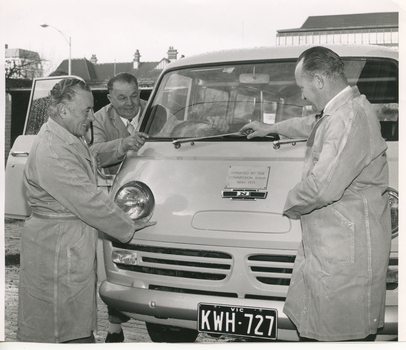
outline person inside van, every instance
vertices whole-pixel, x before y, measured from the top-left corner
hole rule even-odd
[[[371,339],[384,324],[386,277],[391,241],[391,223],[388,196],[385,192],[388,186],[388,165],[385,152],[388,147],[381,135],[379,121],[372,106],[356,87],[348,84],[342,59],[333,51],[324,47],[313,47],[303,52],[298,58],[295,73],[296,82],[302,93],[302,97],[311,103],[321,113],[321,117],[294,118],[270,125],[255,121],[244,126],[241,130],[251,129],[253,133],[247,134],[249,139],[271,133],[278,133],[289,138],[308,137],[302,180],[288,193],[283,214],[292,219],[300,219],[302,227],[302,241],[299,247],[284,308],[284,312],[296,326],[302,340],[335,341]]]
[[[109,94],[107,96],[110,103],[95,113],[95,120],[93,125],[94,135],[94,141],[91,147],[92,153],[96,154],[101,166],[104,170],[106,174],[115,174],[128,151],[138,151],[144,144],[149,135],[136,131],[139,122],[146,105],[146,101],[140,99],[138,83],[136,77],[128,73],[118,73],[108,81],[107,86]]]

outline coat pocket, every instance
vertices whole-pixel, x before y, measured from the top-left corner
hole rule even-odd
[[[321,257],[324,261],[335,264],[350,264],[354,263],[355,257],[355,224],[339,211],[333,203],[323,210],[324,214],[319,216],[315,223],[314,230],[320,234],[317,235],[318,239],[318,249],[319,247]]]
[[[88,281],[91,275],[95,273],[96,261],[96,246],[97,242],[92,227],[87,227],[81,230],[81,235],[77,242],[70,246],[67,253],[68,277],[69,283],[76,284],[80,284],[86,281]]]

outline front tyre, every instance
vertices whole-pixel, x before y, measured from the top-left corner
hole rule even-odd
[[[146,323],[146,327],[149,335],[152,341],[155,342],[180,343],[194,343],[198,335],[198,331],[196,330],[169,326],[151,323]]]

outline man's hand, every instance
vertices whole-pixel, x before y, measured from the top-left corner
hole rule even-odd
[[[258,121],[253,121],[243,126],[240,130],[241,133],[243,133],[247,134],[247,139],[250,139],[256,137],[263,137],[271,133],[276,133],[276,131],[273,124],[266,124],[262,122]]]
[[[147,227],[155,225],[158,222],[154,221],[144,222],[136,220],[133,220],[135,225],[136,225],[136,231],[138,231],[143,229]]]
[[[146,139],[150,137],[146,134],[141,132],[134,131],[133,134],[125,138],[123,138],[123,150],[126,152],[130,150],[137,151],[144,145]]]

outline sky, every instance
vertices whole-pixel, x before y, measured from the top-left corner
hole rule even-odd
[[[9,48],[22,48],[38,52],[49,64],[52,68],[56,68],[62,60],[69,57],[69,38],[71,42],[71,58],[90,58],[95,53],[99,63],[116,62],[131,62],[137,49],[141,55],[141,62],[158,61],[167,56],[168,49],[172,45],[178,52],[178,59],[181,55],[188,56],[209,51],[236,48],[275,45],[277,29],[299,28],[309,16],[378,12],[406,11],[406,0],[254,0],[80,0],[0,0],[2,11],[3,39]],[[51,27],[45,28],[39,26],[45,23]]]

